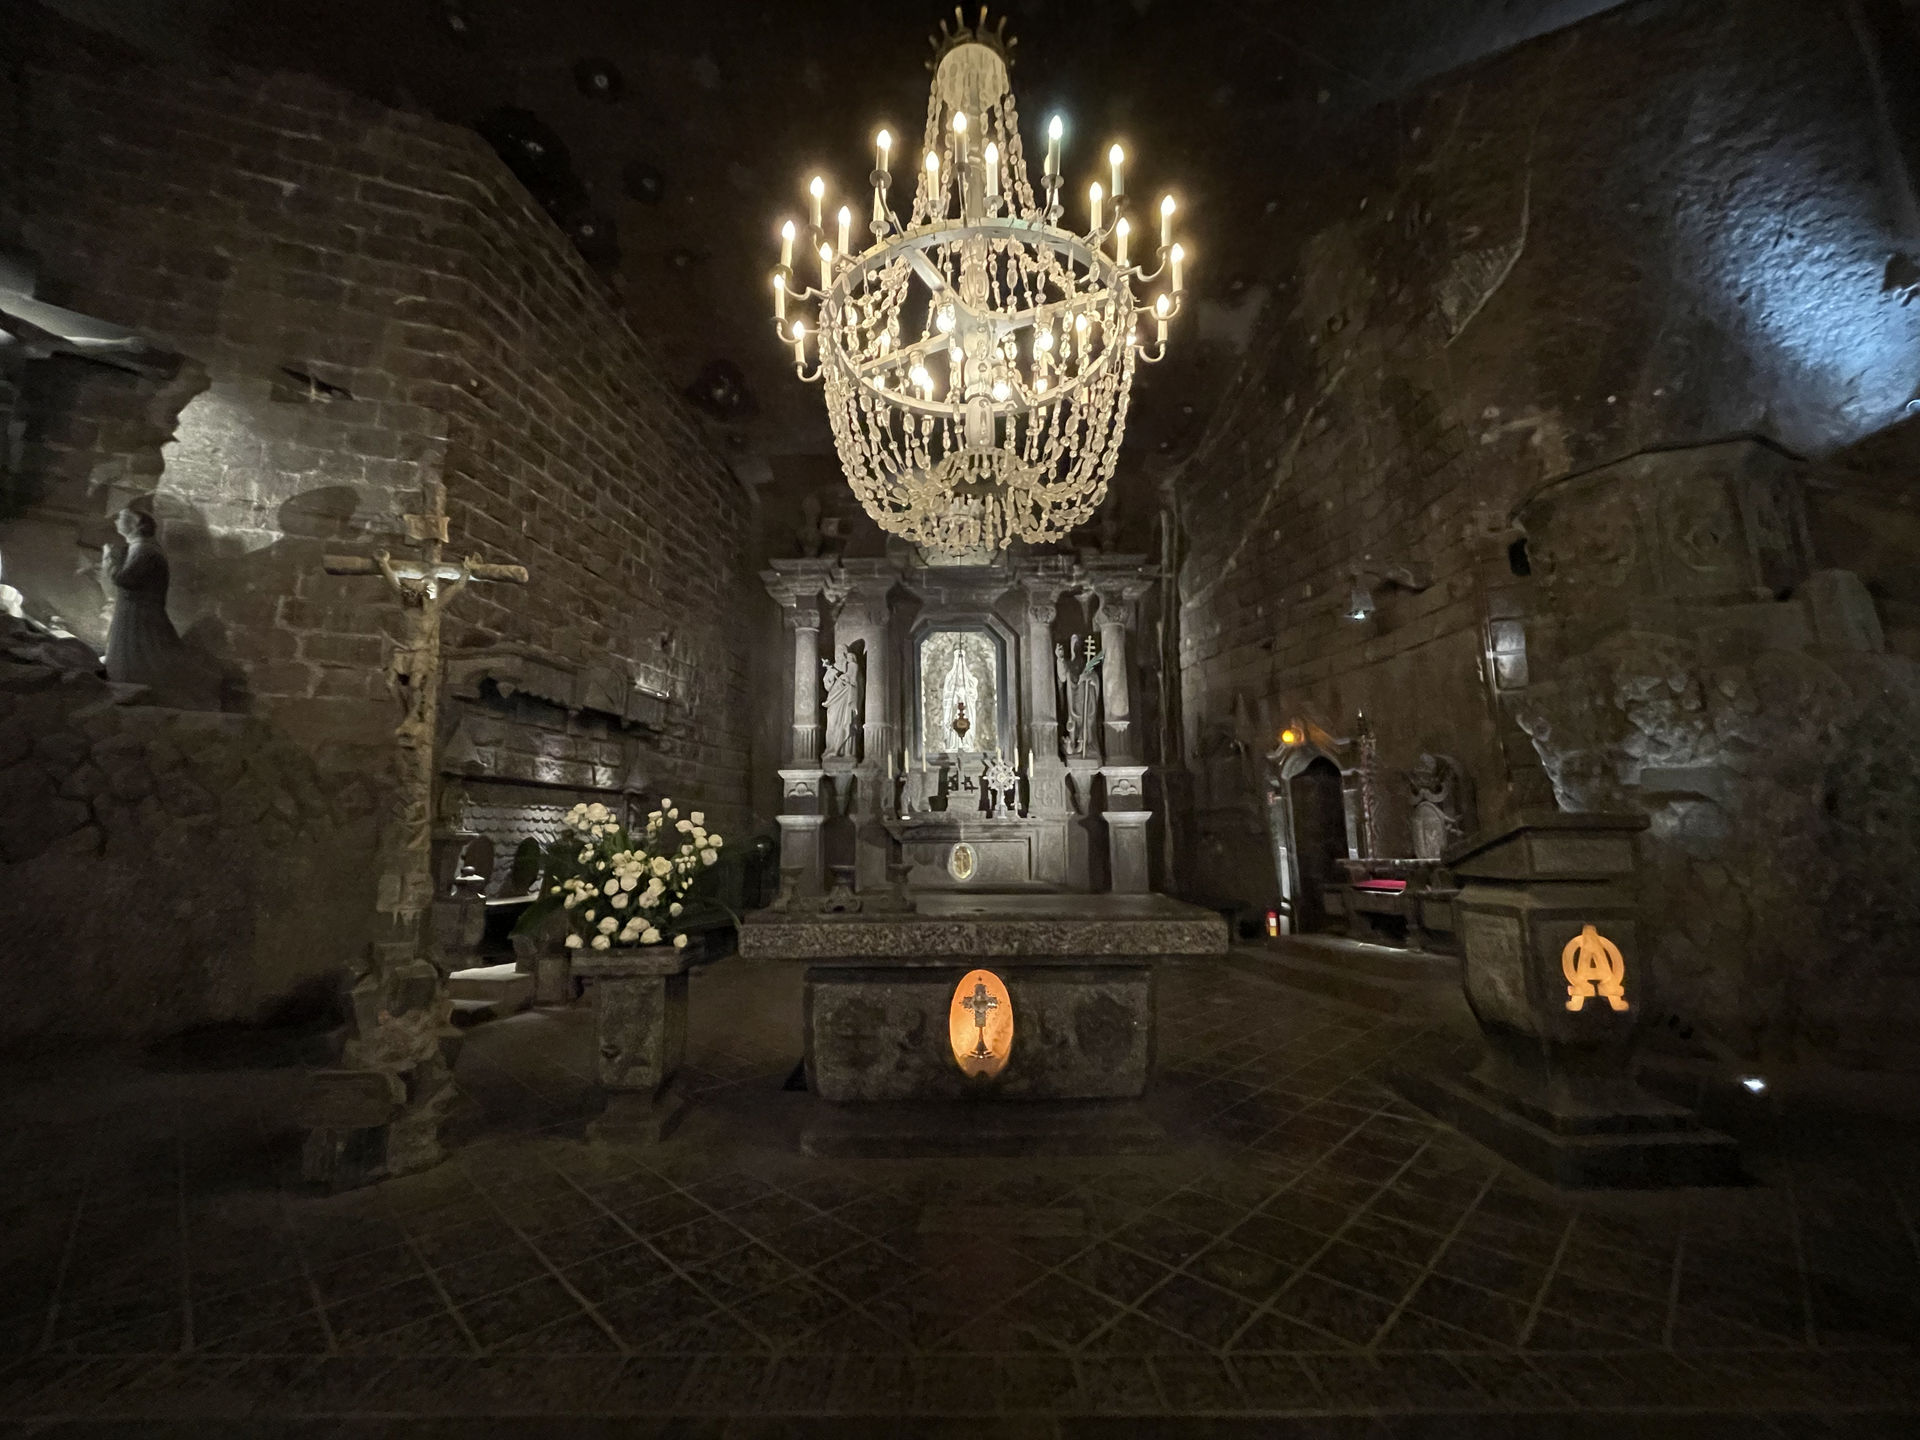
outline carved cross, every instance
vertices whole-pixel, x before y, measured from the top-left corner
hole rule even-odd
[[[387,667],[388,681],[404,712],[396,731],[396,820],[381,840],[384,854],[376,906],[402,929],[416,929],[433,901],[431,843],[436,779],[441,617],[446,607],[473,581],[526,585],[529,573],[520,565],[483,563],[469,556],[456,565],[442,561],[442,548],[448,538],[444,485],[434,480],[427,485],[427,514],[406,514],[407,538],[420,546],[419,558],[395,558],[384,549],[374,557],[326,555],[322,561],[327,574],[383,577],[400,601],[408,621],[405,640],[397,645]]]
[[[970,1058],[982,1059],[991,1058],[993,1052],[985,1043],[985,1031],[989,1012],[999,1006],[999,999],[989,994],[983,981],[977,981],[974,993],[961,1001],[962,1006],[973,1014],[978,1036]]]

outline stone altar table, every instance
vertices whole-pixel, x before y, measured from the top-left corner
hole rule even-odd
[[[806,962],[804,1056],[809,1088],[825,1104],[801,1137],[808,1153],[867,1154],[1016,1152],[1091,1153],[1156,1147],[1164,1138],[1133,1102],[1147,1090],[1153,1064],[1155,1019],[1153,961],[1164,956],[1225,954],[1228,930],[1218,914],[1157,895],[921,894],[915,912],[829,916],[764,912],[749,916],[739,929],[743,957]],[[983,971],[1004,990],[1012,1036],[985,1074],[961,1046],[963,984]]]

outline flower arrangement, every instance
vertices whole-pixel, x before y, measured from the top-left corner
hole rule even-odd
[[[725,839],[706,827],[704,814],[697,810],[684,817],[669,798],[648,815],[644,832],[632,835],[603,803],[577,804],[564,816],[564,833],[549,847],[539,900],[522,922],[523,927],[559,909],[567,918],[566,947],[605,950],[615,947],[669,944],[685,949],[692,924],[723,908],[713,896],[713,868],[719,862]]]

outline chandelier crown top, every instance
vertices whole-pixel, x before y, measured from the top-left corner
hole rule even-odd
[[[961,6],[956,5],[952,30],[944,19],[940,23],[940,34],[929,37],[929,44],[935,54],[925,63],[929,72],[936,72],[949,53],[967,44],[983,45],[994,50],[1006,66],[1011,67],[1014,61],[1013,51],[1018,43],[1017,38],[1006,35],[1007,16],[1002,14],[994,26],[988,27],[988,7],[982,4],[975,26],[967,26]]]

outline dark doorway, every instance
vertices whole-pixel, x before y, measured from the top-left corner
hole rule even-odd
[[[1289,781],[1293,826],[1293,839],[1300,879],[1300,892],[1295,901],[1300,929],[1306,933],[1327,929],[1327,915],[1324,898],[1325,887],[1339,880],[1336,862],[1347,855],[1347,837],[1340,771],[1330,760],[1321,755]]]

